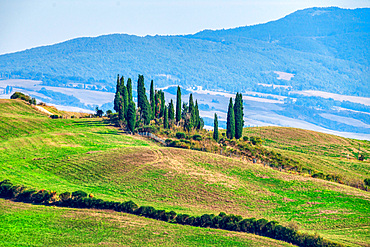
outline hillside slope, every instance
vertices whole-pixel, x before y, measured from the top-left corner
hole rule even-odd
[[[121,201],[133,200],[140,205],[149,205],[157,208],[195,215],[224,212],[238,214],[244,217],[264,218],[277,221],[284,225],[292,225],[306,232],[316,232],[329,239],[353,246],[365,246],[370,239],[366,233],[369,229],[369,204],[370,198],[368,192],[331,182],[292,174],[283,173],[264,166],[205,152],[161,147],[150,141],[137,136],[125,135],[100,119],[50,119],[45,116],[38,116],[43,121],[36,121],[31,124],[38,131],[20,134],[11,131],[5,139],[0,140],[0,154],[0,180],[9,179],[16,184],[23,184],[29,187],[52,190],[60,192],[82,190],[92,194],[96,197],[108,200]],[[31,107],[19,101],[0,101],[0,117],[7,114],[8,119],[16,119],[27,129],[27,123],[37,115]],[[5,125],[1,125],[2,132],[6,132],[10,129]],[[18,118],[19,114],[27,117]]]
[[[0,199],[0,216],[2,220],[0,227],[0,233],[1,245],[8,247],[30,245],[57,246],[65,246],[66,242],[70,246],[187,246],[224,246],[228,245],[239,246],[294,246],[287,243],[251,234],[231,232],[225,233],[226,231],[170,224],[142,217],[122,213],[99,210],[88,210],[50,207],[17,203]]]
[[[260,136],[263,141],[263,146],[267,148],[299,162],[301,166],[307,170],[311,170],[312,174],[320,173],[340,176],[342,183],[357,187],[364,182],[362,181],[370,176],[370,142],[366,141],[356,140],[327,134],[311,131],[293,128],[275,127],[259,127],[257,128],[244,128],[244,135],[249,136]],[[367,161],[358,161],[359,154],[366,157]]]
[[[136,78],[137,74],[143,74],[155,80],[158,86],[166,86],[170,84],[179,84],[183,86],[200,86],[211,89],[223,89],[227,91],[243,91],[257,89],[259,83],[270,84],[280,84],[291,86],[293,90],[305,90],[312,89],[343,94],[369,96],[369,70],[369,9],[348,10],[336,8],[314,8],[295,12],[280,20],[264,24],[227,30],[205,31],[194,35],[178,36],[150,36],[142,37],[120,34],[107,35],[94,38],[80,38],[49,46],[40,47],[20,52],[0,56],[0,74],[4,77],[41,80],[50,85],[65,85],[72,82],[79,83],[81,87],[91,84],[102,90],[114,91],[115,74],[124,72],[126,76]],[[279,80],[274,71],[291,73],[294,77],[289,80]]]

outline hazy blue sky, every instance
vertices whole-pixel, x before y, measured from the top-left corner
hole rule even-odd
[[[131,1],[121,0],[0,0],[0,54],[22,50],[38,46],[56,43],[77,37],[88,36],[97,36],[112,33],[124,33],[140,35],[171,34],[180,34],[193,33],[206,29],[219,29],[256,24],[278,19],[296,10],[311,7],[337,6],[347,8],[370,7],[370,0],[258,0],[254,1],[250,0],[197,0],[135,0]]]

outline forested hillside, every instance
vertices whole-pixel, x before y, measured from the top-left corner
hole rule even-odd
[[[263,24],[226,30],[204,31],[193,35],[179,36],[149,36],[143,37],[121,34],[106,35],[94,38],[79,38],[54,45],[41,47],[15,53],[0,56],[0,74],[2,78],[16,78],[42,80],[45,85],[64,86],[68,83],[76,83],[83,88],[87,83],[100,90],[114,91],[114,75],[121,72],[133,78],[141,73],[155,80],[158,86],[177,84],[184,86],[202,86],[209,89],[223,89],[227,91],[261,90],[261,84],[277,84],[291,86],[291,90],[299,90],[312,89],[343,94],[369,96],[369,47],[369,26],[370,13],[369,9],[348,10],[336,8],[314,8],[295,12],[279,20]],[[275,71],[288,73],[293,76],[288,80],[279,79]]]

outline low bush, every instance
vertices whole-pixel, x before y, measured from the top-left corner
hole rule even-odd
[[[192,136],[193,140],[197,141],[201,141],[202,139],[201,135],[197,134],[195,134],[194,136],[193,134],[193,138]]]
[[[368,179],[364,179],[364,182],[366,186],[370,186],[370,178],[366,178]]]
[[[82,191],[74,191],[76,192],[72,192],[72,198],[86,198],[88,194],[86,192]]]
[[[60,200],[63,201],[67,201],[69,198],[70,200],[71,194],[70,192],[63,192],[65,193],[61,193],[59,196]]]
[[[179,139],[185,139],[186,137],[185,133],[181,132],[177,132],[176,134],[176,138]]]

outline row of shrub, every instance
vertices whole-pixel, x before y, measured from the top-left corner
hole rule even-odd
[[[21,186],[13,185],[9,180],[0,181],[0,197],[17,201],[28,203],[43,204],[75,208],[83,208],[106,209],[133,214],[167,222],[200,227],[205,227],[251,233],[256,234],[291,243],[300,246],[308,246],[313,247],[324,246],[329,247],[342,245],[328,241],[316,235],[312,235],[301,233],[294,229],[283,226],[274,221],[268,221],[265,219],[256,220],[255,218],[247,219],[232,214],[228,215],[222,212],[218,215],[210,214],[205,214],[201,216],[192,216],[185,214],[178,214],[173,211],[168,212],[164,210],[158,210],[150,206],[139,206],[131,201],[120,203],[122,202],[105,201],[101,199],[97,199],[90,195],[82,191],[76,191],[72,193],[68,192],[61,193],[58,197],[56,192],[43,190],[38,191]]]
[[[183,132],[177,132],[175,135],[177,139],[189,139],[191,138],[196,141],[200,141],[202,140],[202,136],[198,134],[196,134],[192,136],[188,136]]]

